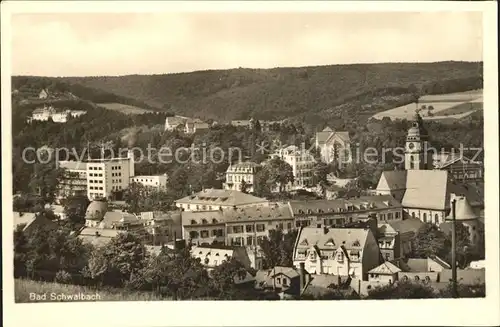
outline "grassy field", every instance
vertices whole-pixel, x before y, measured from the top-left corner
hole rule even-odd
[[[132,292],[119,289],[114,289],[98,290],[88,287],[73,285],[69,285],[54,283],[40,282],[29,280],[15,279],[15,303],[45,302],[62,302],[85,301],[143,301],[166,300],[154,295],[152,292]],[[73,300],[67,298],[76,294],[83,294],[90,299]],[[46,299],[30,299],[30,294],[46,295]],[[65,296],[66,300],[62,298]]]
[[[433,106],[432,116],[428,115],[428,110],[421,110],[420,113],[423,119],[433,120],[450,119],[460,119],[465,117],[477,110],[482,110],[483,104],[482,90],[475,90],[471,91],[438,95],[430,95],[424,96],[419,99],[418,107],[427,106],[425,107]],[[414,114],[417,107],[417,103],[412,103],[407,105],[391,109],[374,115],[373,118],[380,119],[387,117],[394,119],[411,119]]]
[[[135,115],[142,114],[148,112],[152,112],[151,110],[129,105],[118,103],[99,103],[98,105],[107,109],[121,112],[122,113],[129,115]]]

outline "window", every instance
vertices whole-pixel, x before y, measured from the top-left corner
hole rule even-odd
[[[191,239],[196,238],[198,238],[198,232],[196,231],[190,231],[189,234]]]
[[[415,212],[412,212],[411,214],[412,218],[415,218]]]
[[[290,223],[287,223],[287,229],[290,230],[292,229],[292,223],[288,222]]]
[[[285,278],[283,278],[283,283],[282,281],[283,286],[287,286],[288,282],[287,284],[287,279]]]
[[[415,276],[414,280],[415,278],[415,281],[419,281],[420,280],[419,276]]]
[[[438,223],[439,225],[439,218],[438,214],[435,214],[434,218],[436,226]]]
[[[385,253],[385,260],[388,261],[390,260],[390,253]]]
[[[248,236],[247,238],[246,245],[253,245],[253,238],[252,236]]]
[[[396,212],[395,214],[395,218],[397,219],[400,218],[400,212]]]
[[[393,218],[393,213],[389,213],[388,212],[387,217],[388,220],[392,220]]]
[[[277,278],[277,283],[280,284],[281,282],[281,278]]]
[[[248,233],[253,232],[253,225],[246,225],[245,228],[246,232]]]
[[[243,226],[239,225],[241,226],[233,226],[233,233],[243,233]]]
[[[343,263],[344,258],[344,254],[342,252],[338,252],[337,255],[337,261],[341,263],[342,261]]]
[[[201,234],[200,232],[202,238],[205,238],[209,237],[209,232],[207,230],[203,230],[202,232],[201,230]]]
[[[229,226],[227,228],[227,234],[231,234],[232,232],[232,228],[233,227]]]
[[[423,222],[427,222],[427,213],[423,213]]]

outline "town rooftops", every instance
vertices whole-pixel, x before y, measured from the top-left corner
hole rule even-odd
[[[377,195],[373,196],[363,196],[355,198],[345,199],[344,198],[329,200],[294,201],[290,201],[289,204],[294,215],[308,214],[335,213],[341,212],[364,211],[392,208],[401,208],[401,204],[389,195]]]
[[[431,271],[429,267],[431,263],[435,263],[442,267],[442,269],[451,269],[450,265],[440,258],[435,256],[431,258],[409,258],[406,263],[400,261],[400,267],[402,271],[411,272],[426,272]]]
[[[206,225],[226,223],[231,222],[258,221],[294,219],[288,206],[284,205],[277,205],[279,206],[263,207],[251,207],[208,211],[184,211],[181,213],[183,225]]]
[[[406,190],[402,201],[403,207],[424,208],[429,209],[444,210],[449,208],[449,197],[448,186],[450,182],[448,172],[439,170],[407,170]]]
[[[300,230],[297,238],[296,247],[299,248],[310,248],[311,246],[315,246],[320,249],[336,249],[342,246],[346,249],[360,250],[364,248],[370,229],[344,228],[329,228],[331,229],[309,227],[305,227]]]
[[[277,266],[271,269],[270,270],[270,277],[272,277],[282,274],[290,278],[295,278],[300,276],[298,270],[293,267],[289,267]]]
[[[263,204],[268,202],[268,200],[251,195],[238,191],[233,190],[211,189],[207,189],[193,195],[187,196],[176,201],[176,203],[189,204],[214,205],[223,206],[233,206],[255,204]]]
[[[384,190],[397,190],[406,189],[407,170],[403,170],[399,171],[383,171],[377,187],[377,189]]]

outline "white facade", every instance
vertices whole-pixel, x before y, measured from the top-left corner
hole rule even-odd
[[[134,174],[134,164],[133,155],[130,150],[127,158],[102,159],[90,160],[87,163],[87,195],[90,200],[98,198],[107,198],[115,191],[121,191],[129,187],[131,178]]]
[[[143,185],[144,186],[149,189],[162,190],[166,190],[168,178],[166,174],[164,175],[151,175],[147,176],[143,175],[139,176],[135,176],[131,177],[131,182]]]
[[[275,154],[271,155],[272,159],[277,157],[289,164],[292,168],[294,179],[293,184],[287,186],[288,189],[292,188],[312,186],[313,170],[316,161],[307,149],[301,149],[295,145],[279,149]]]
[[[255,163],[251,162],[242,162],[244,163],[239,163],[229,166],[226,172],[226,180],[224,184],[224,189],[229,190],[242,191],[242,185],[243,181],[246,183],[247,187],[246,191],[251,193],[254,192],[255,180],[255,176],[261,166]]]
[[[51,106],[45,106],[42,108],[38,108],[33,111],[32,116],[27,120],[31,121],[35,120],[40,121],[48,121],[50,117],[55,123],[66,123],[70,117],[78,117],[82,115],[86,114],[86,111],[80,110],[66,110],[58,112]]]

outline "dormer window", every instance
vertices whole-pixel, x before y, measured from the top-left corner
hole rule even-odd
[[[202,219],[202,224],[207,224],[208,223],[206,219]]]
[[[344,261],[344,253],[340,251],[337,254],[337,260],[340,264],[341,263]]]
[[[311,260],[315,260],[316,258],[316,252],[312,250],[309,252],[309,259]]]
[[[193,224],[193,225],[198,223],[194,220],[191,220],[191,224]]]
[[[359,247],[360,245],[360,244],[359,240],[355,240],[352,245],[352,246]]]

